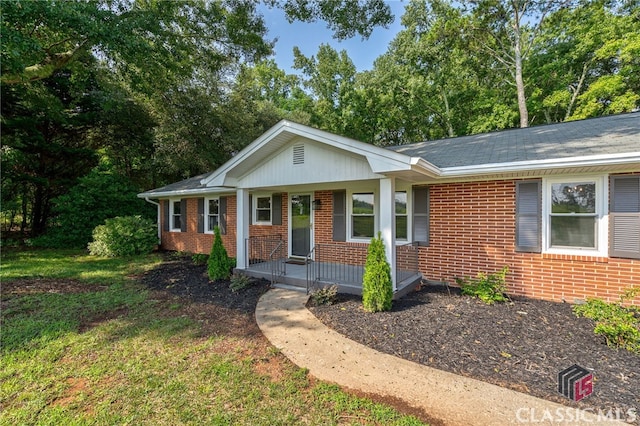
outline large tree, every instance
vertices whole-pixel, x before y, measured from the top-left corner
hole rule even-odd
[[[338,52],[327,44],[321,44],[315,56],[305,57],[298,48],[294,48],[294,68],[299,69],[306,78],[303,83],[314,99],[313,115],[311,119],[312,124],[327,130],[352,136],[346,132],[348,119],[350,112],[348,97],[353,93],[356,71],[355,66],[345,50]]]
[[[468,18],[467,23],[463,28],[461,33],[468,41],[469,48],[478,55],[485,55],[507,70],[515,87],[520,118],[520,127],[529,127],[529,116],[527,104],[526,85],[524,78],[524,64],[531,52],[541,27],[548,15],[563,7],[571,6],[572,0],[472,0],[464,3],[462,7]]]
[[[640,91],[638,75],[640,71],[640,17],[637,2],[628,2],[626,6],[610,0],[598,0],[581,3],[578,7],[560,10],[550,16],[541,29],[541,33],[531,58],[528,76],[534,87],[531,98],[535,113],[542,114],[547,122],[552,122],[582,118],[609,113],[632,111],[638,104]]]

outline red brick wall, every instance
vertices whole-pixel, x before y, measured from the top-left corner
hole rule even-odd
[[[419,248],[421,273],[428,279],[446,281],[455,285],[455,277],[475,277],[478,272],[494,272],[506,265],[510,270],[506,280],[511,294],[571,303],[587,297],[597,297],[611,301],[616,300],[624,289],[640,282],[640,260],[515,252],[515,180],[495,181],[431,185],[430,193],[430,246]],[[187,220],[188,232],[162,232],[162,247],[166,249],[209,254],[214,235],[197,233],[197,198],[189,198],[187,204]],[[314,211],[314,236],[316,244],[332,244],[332,224],[333,200],[332,191],[316,191],[314,197],[321,202],[321,208]],[[227,234],[221,237],[230,256],[236,256],[236,196],[229,196],[227,200]],[[283,193],[282,200],[283,225],[274,226],[250,225],[250,235],[279,235],[287,242],[288,195]],[[344,261],[347,257],[335,251]],[[347,247],[355,243],[341,243]]]
[[[506,280],[511,294],[571,303],[587,297],[596,297],[614,301],[624,289],[640,281],[640,260],[528,253],[515,253],[515,181],[500,181],[442,184],[430,186],[430,246],[420,248],[420,259],[421,271],[426,278],[455,283],[454,277],[475,277],[478,272],[494,272],[506,265],[510,270]]]
[[[198,198],[187,198],[187,232],[180,232],[162,231],[161,236],[161,246],[163,249],[180,251],[192,253],[210,253],[214,238],[213,234],[197,233],[198,214],[197,203]],[[230,257],[236,257],[236,196],[229,196],[227,199],[227,233],[221,236],[223,243],[227,252]],[[164,223],[164,217],[165,209],[161,207],[161,223]],[[164,199],[162,203],[168,202]]]

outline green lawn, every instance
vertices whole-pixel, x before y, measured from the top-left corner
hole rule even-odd
[[[305,370],[297,368],[262,340],[202,333],[198,322],[185,315],[170,315],[171,305],[151,297],[132,277],[158,264],[161,260],[155,255],[122,259],[95,258],[78,251],[3,252],[0,273],[2,284],[2,326],[0,356],[0,424],[79,424],[154,424],[244,424],[259,425],[300,424],[423,424],[415,418],[403,415],[389,407],[345,393],[335,386],[310,380]],[[59,292],[51,290],[58,284],[69,291]]]

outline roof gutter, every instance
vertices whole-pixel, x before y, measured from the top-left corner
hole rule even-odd
[[[205,194],[218,193],[229,192],[230,190],[234,190],[236,189],[231,187],[225,188],[217,187],[209,187],[211,188],[206,188],[186,190],[167,191],[157,192],[144,192],[137,195],[137,197],[145,199],[152,198],[177,197],[184,196]]]

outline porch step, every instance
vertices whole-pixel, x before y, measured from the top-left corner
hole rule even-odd
[[[284,289],[289,290],[295,291],[302,292],[306,293],[306,287],[303,287],[281,283],[276,283],[271,286],[274,288]]]

